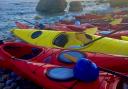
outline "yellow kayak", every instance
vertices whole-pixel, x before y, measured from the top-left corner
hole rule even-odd
[[[121,36],[121,39],[127,41],[128,41],[128,36]]]
[[[99,36],[87,34],[84,32],[80,33],[76,32],[71,32],[57,31],[43,30],[27,29],[13,29],[12,32],[14,35],[25,41],[34,45],[41,46],[51,47],[56,48],[56,47],[58,48],[62,48],[66,49],[69,48],[78,47],[76,46],[80,47],[84,44],[88,43],[88,42],[97,38],[101,36]],[[104,38],[99,40],[94,42],[94,43],[88,45],[81,48],[76,49],[80,51],[96,52],[108,54],[123,55],[128,56],[128,41],[125,41],[106,37]]]

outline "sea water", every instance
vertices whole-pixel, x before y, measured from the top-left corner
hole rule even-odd
[[[5,31],[10,29],[14,27],[15,27],[15,26],[14,22],[17,21],[24,19],[29,20],[29,19],[32,20],[32,19],[36,14],[35,8],[38,2],[38,0],[0,0],[0,31]]]
[[[37,21],[33,18],[38,15],[35,9],[37,4],[38,4],[39,0],[0,0],[0,31],[6,31],[10,29],[15,27],[15,23],[16,21],[20,21],[25,22],[24,20],[29,21],[33,23],[34,23]],[[43,23],[53,23],[62,19],[69,18],[67,19],[72,19],[72,16],[75,15],[80,15],[77,13],[78,14],[74,13],[70,13],[66,14],[68,13],[64,14],[50,15],[48,17],[48,15],[43,18],[40,20],[39,21]],[[100,5],[102,6],[95,6],[101,11],[103,11],[108,9],[108,8],[107,4],[106,6],[104,5]],[[90,12],[88,11],[90,9],[92,11],[91,7],[87,10],[88,9],[84,9],[84,11],[80,13],[82,13],[86,13]],[[84,3],[82,4],[86,4],[88,3]],[[94,6],[93,8],[95,8]]]

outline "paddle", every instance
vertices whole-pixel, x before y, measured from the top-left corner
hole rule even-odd
[[[97,41],[106,37],[119,31],[121,31],[125,29],[126,28],[128,28],[128,24],[127,26],[124,26],[120,28],[117,30],[115,30],[111,32],[110,33],[95,39],[90,41],[89,42],[79,46],[78,45],[76,46],[77,45],[69,47],[69,49],[80,49],[86,47],[84,46],[88,46],[88,45],[93,43]]]
[[[113,71],[112,70],[100,67],[98,67],[100,70],[106,72],[117,76],[122,78],[126,80],[128,80],[128,76],[124,75],[121,73]],[[74,57],[68,54],[64,54],[64,58],[65,57],[75,63],[77,62],[77,59]]]
[[[30,24],[35,26],[35,23],[33,23],[24,19],[21,19],[24,21]]]

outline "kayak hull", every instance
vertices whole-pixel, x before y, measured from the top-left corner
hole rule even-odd
[[[32,80],[34,82],[43,88],[48,89],[53,89],[53,86],[56,89],[71,89],[69,88],[74,89],[117,89],[117,87],[119,83],[119,78],[112,75],[104,72],[105,73],[101,73],[99,79],[96,80],[96,81],[89,83],[88,83],[74,79],[67,81],[59,81],[52,79],[51,79],[45,74],[51,69],[55,68],[59,68],[61,67],[62,69],[62,66],[58,66],[44,63],[36,63],[24,61],[19,60],[17,61],[18,60],[13,60],[13,65],[16,67],[12,67],[8,68],[10,69],[17,73],[25,78]],[[20,69],[20,73],[19,71]]]
[[[14,35],[25,41],[34,45],[41,46],[51,47],[54,48],[60,48],[69,49],[73,46],[80,46],[79,48],[76,48],[77,50],[82,51],[95,52],[100,53],[111,54],[118,55],[122,55],[127,56],[128,54],[128,42],[126,41],[115,39],[110,38],[106,37],[94,42],[95,43],[92,43],[86,46],[82,47],[81,46],[82,45],[89,42],[91,40],[93,40],[98,38],[101,36],[91,35],[88,34],[89,38],[85,35],[84,35],[85,33],[72,32],[58,31],[40,30],[42,31],[38,30],[34,30],[34,29],[27,30],[13,29],[12,32]],[[31,37],[36,35],[34,34],[36,34],[39,33],[37,37],[37,34],[35,38]],[[80,38],[77,37],[81,36],[80,37]],[[63,36],[62,38],[60,37]],[[62,41],[63,39],[63,43]]]
[[[9,63],[7,62],[10,62],[15,59],[23,60],[27,60],[32,62],[47,63],[57,65],[72,67],[74,66],[74,63],[70,61],[67,62],[68,59],[65,60],[67,61],[60,60],[66,58],[62,56],[65,54],[68,54],[74,56],[78,61],[81,58],[85,58],[90,60],[94,62],[99,66],[110,69],[114,71],[123,72],[128,72],[128,58],[126,57],[120,57],[108,55],[95,53],[84,53],[77,51],[66,50],[60,49],[54,49],[42,47],[39,47],[28,44],[22,43],[15,43],[11,42],[9,43],[5,43],[0,45],[0,60],[2,60],[6,59],[5,62],[0,62],[0,67],[10,67]]]
[[[101,72],[100,75],[100,76],[96,81],[89,83],[84,82],[79,80],[77,80],[74,78],[70,80],[63,81],[52,79],[47,74],[49,71],[50,70],[57,68],[65,68],[72,69],[74,64],[69,64],[65,65],[65,63],[61,63],[58,61],[57,60],[58,57],[56,56],[63,52],[67,51],[69,50],[62,51],[64,50],[58,49],[42,48],[38,47],[27,44],[21,43],[5,43],[0,45],[0,67],[1,67],[13,70],[15,72],[23,77],[31,80],[43,88],[48,89],[53,89],[53,87],[56,89],[70,89],[68,88],[75,89],[117,89],[117,88],[120,83],[119,84],[120,79],[117,77],[112,75],[105,72]],[[101,66],[103,64],[111,65],[112,64],[107,64],[105,60],[103,59],[98,59],[101,57],[105,58],[105,55],[90,54],[86,54],[87,58],[92,58],[92,61],[98,62],[96,63]],[[23,59],[25,58],[20,56],[22,56],[29,53],[33,53],[31,52],[32,50],[30,49],[36,49],[36,53],[38,52],[40,52],[30,59],[31,58],[25,59]],[[49,62],[49,63],[43,61],[48,56],[53,57],[50,59],[54,60],[54,64],[53,62]],[[110,57],[110,59],[114,57],[110,56],[108,56],[108,60]],[[118,59],[117,57],[117,60],[113,61],[115,64]],[[114,65],[119,68],[117,65],[113,64],[114,67]],[[58,66],[62,64],[64,65],[60,66]],[[111,62],[109,63],[112,63],[112,59]],[[119,60],[122,61],[122,60],[123,59]],[[102,60],[102,62],[99,61]],[[109,67],[110,66],[106,67],[109,68]],[[55,64],[57,65],[52,65]],[[121,64],[121,62],[119,63]],[[119,66],[121,67],[123,66]],[[112,68],[114,68],[113,66]],[[35,53],[35,50],[34,51]],[[107,58],[106,59],[107,61]],[[96,59],[98,60],[95,60]],[[64,67],[65,66],[67,67]],[[38,48],[38,50],[37,49]]]

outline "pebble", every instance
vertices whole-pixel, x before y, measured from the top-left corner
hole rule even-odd
[[[0,83],[3,83],[4,81],[4,80],[1,76],[0,78]]]
[[[6,81],[9,77],[7,76],[9,75],[5,74],[3,75],[2,76],[2,80]]]
[[[17,85],[14,81],[11,85],[12,89],[14,89],[18,86]]]
[[[20,89],[19,85],[18,87],[17,85],[16,89]]]
[[[10,86],[13,82],[13,80],[11,79],[9,80],[7,80],[5,84],[8,86]]]
[[[2,89],[13,89],[9,86],[7,86]]]
[[[4,83],[0,83],[0,89],[4,89],[2,88],[6,85]]]
[[[0,69],[1,76],[0,77],[0,89],[43,89],[39,87],[31,82],[32,81],[26,80],[24,79],[19,76],[18,77],[15,73],[8,70]]]
[[[9,75],[10,78],[12,78],[16,79],[18,76],[13,72],[12,71]]]

